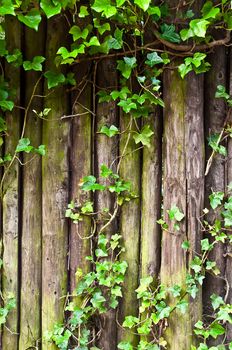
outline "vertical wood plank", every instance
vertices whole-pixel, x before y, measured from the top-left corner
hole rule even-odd
[[[228,282],[228,284],[230,288],[228,292],[228,296],[226,302],[231,304],[232,302],[232,276],[231,272],[232,268],[232,248],[230,244],[227,245],[226,256],[226,267],[225,276]],[[227,184],[229,185],[232,181],[232,141],[229,137],[228,142],[228,149],[227,170]],[[231,49],[228,56],[230,72],[229,77],[229,92],[231,96],[232,94],[232,52]],[[231,338],[232,340],[232,326],[228,324],[228,336],[227,338],[229,342]],[[232,120],[229,121],[231,124]]]
[[[154,133],[151,138],[151,147],[144,147],[143,152],[142,177],[142,192],[141,215],[141,263],[140,270],[141,277],[152,276],[158,277],[160,266],[160,241],[161,237],[160,226],[157,221],[161,216],[161,192],[162,170],[162,116],[158,107],[152,116],[149,116],[144,123],[150,125]]]
[[[168,286],[176,284],[185,285],[188,262],[193,256],[187,257],[181,246],[182,242],[186,239],[190,241],[193,252],[199,252],[201,235],[200,225],[198,221],[203,208],[204,182],[204,138],[203,99],[203,77],[192,73],[184,80],[181,79],[177,71],[165,72],[164,83],[164,99],[165,103],[164,116],[164,172],[163,181],[164,195],[163,204],[165,220],[169,224],[169,228],[172,233],[163,232],[162,249],[161,282]],[[176,311],[170,318],[169,327],[167,334],[170,349],[184,349],[189,348],[192,341],[192,327],[202,316],[202,310],[201,291],[197,299],[190,303],[190,307],[188,313],[183,315]],[[172,224],[168,218],[167,212],[171,207],[176,205],[185,215],[180,231],[175,231]]]
[[[42,220],[42,205],[41,162],[41,156],[37,156],[31,161],[32,156],[25,154],[23,161],[25,164],[23,168],[23,200],[22,205],[23,209],[22,216],[22,232],[21,255],[21,283],[20,306],[20,328],[19,349],[24,350],[33,347],[38,346],[41,336],[41,276],[41,262],[42,246],[41,242]],[[27,123],[24,137],[28,137],[34,147],[38,147],[41,143],[42,139],[42,121],[33,112],[35,109],[39,114],[43,109],[43,98],[34,97],[27,116]],[[38,33],[29,28],[25,28],[24,39],[25,37],[25,59],[30,60],[35,56],[39,55],[44,56],[43,50],[45,37],[45,23],[41,23]],[[24,77],[25,85],[25,105],[27,106],[33,91],[35,85],[40,77],[40,73],[34,72],[27,72]],[[41,79],[35,93],[39,95],[43,95],[43,84]],[[38,45],[33,45],[36,41]],[[31,312],[33,304],[33,313]]]
[[[120,232],[123,238],[123,242],[125,249],[125,253],[122,254],[122,259],[126,260],[128,264],[128,269],[125,278],[122,301],[120,305],[119,316],[119,322],[122,323],[126,315],[136,315],[138,311],[138,302],[136,296],[135,290],[138,286],[139,274],[139,251],[140,231],[140,183],[141,179],[140,160],[140,151],[134,152],[135,148],[135,144],[131,133],[125,133],[121,135],[120,144],[120,157],[121,155],[120,175],[125,181],[131,181],[132,189],[139,197],[126,204],[123,205],[120,218]],[[122,131],[127,129],[137,130],[131,116],[122,115],[120,117],[120,130]],[[128,331],[118,328],[118,342],[122,340],[126,340],[136,344],[137,338],[135,335]]]
[[[110,169],[113,162],[113,171],[116,171],[116,160],[118,153],[118,141],[117,137],[109,138],[101,134],[97,134],[96,139],[96,167],[97,175],[99,178],[101,164],[105,164]],[[117,348],[117,337],[116,314],[115,310],[109,310],[101,319],[102,333],[99,342],[99,347],[108,350],[113,350]],[[98,89],[117,88],[117,79],[116,64],[115,60],[106,59],[98,63],[97,80]],[[96,128],[98,132],[102,126],[106,125],[108,126],[113,125],[117,126],[118,122],[117,117],[117,109],[115,101],[110,101],[112,102],[98,104],[96,112]],[[111,215],[114,211],[115,200],[114,195],[110,194],[111,193],[98,192],[96,196],[96,211],[102,211],[103,208],[109,208]],[[117,232],[117,226],[115,220],[103,233],[107,235],[108,239],[113,234]],[[98,227],[99,230],[105,223],[103,220]],[[101,183],[105,184],[107,182],[101,180]]]
[[[42,335],[46,331],[50,331],[57,322],[62,322],[63,316],[64,299],[60,298],[67,294],[67,272],[68,230],[67,223],[65,219],[65,211],[67,207],[68,197],[68,145],[69,121],[65,120],[59,121],[49,121],[43,123],[43,132],[42,141],[47,147],[47,153],[42,162],[42,197],[43,209],[42,213],[43,217],[42,222],[43,223],[42,234]],[[55,56],[58,49],[67,38],[63,34],[67,32],[65,17],[57,16],[49,20],[47,26],[47,45],[46,49],[47,65],[47,70],[55,69],[53,62]],[[58,87],[53,93],[48,95],[45,100],[45,108],[51,108],[49,119],[56,119],[68,114],[68,101],[66,91],[66,87]],[[44,343],[41,349],[48,350],[57,349],[54,345]]]
[[[86,109],[91,110],[92,106],[92,89],[90,83],[85,86],[85,82],[89,75],[89,65],[84,63],[76,65],[75,72],[76,81],[79,85],[77,92],[73,93],[72,100],[73,110],[73,114],[76,115],[72,121],[71,130],[71,199],[79,204],[91,199],[87,192],[81,191],[79,185],[82,178],[90,174],[92,170],[91,157],[92,159],[92,116]],[[70,289],[72,294],[76,286],[76,279],[75,274],[78,268],[82,269],[84,273],[88,273],[90,269],[90,264],[85,259],[85,257],[90,255],[91,249],[91,244],[90,239],[84,239],[91,235],[91,219],[87,217],[77,224],[71,223],[70,230]],[[86,113],[79,116],[77,115],[84,113]],[[81,92],[83,88],[85,89]]]
[[[18,296],[19,290],[19,273],[18,269],[19,239],[19,220],[19,163],[15,161],[6,176],[3,187],[3,260],[2,292],[5,298],[8,293],[12,293],[16,299],[17,305],[15,309],[8,316],[6,324],[7,328],[3,328],[2,339],[2,345],[3,349],[17,349],[18,344],[19,318]],[[6,113],[6,121],[8,128],[8,135],[5,141],[5,154],[14,154],[20,135],[20,117],[21,113],[19,109],[15,108],[12,113]],[[21,26],[17,19],[12,16],[6,16],[6,33],[7,49],[11,52],[16,48],[21,48]],[[15,104],[20,107],[20,70],[10,65],[6,65],[5,72],[6,78],[9,82],[10,87],[15,90]],[[14,333],[12,335],[10,331]]]
[[[186,82],[182,80],[176,70],[165,71],[164,78],[164,100],[165,104],[164,115],[163,160],[164,164],[163,185],[163,200],[164,220],[168,223],[170,232],[174,232],[173,224],[168,218],[167,211],[174,205],[178,207],[186,216],[187,212],[186,194],[186,186],[185,143],[185,100]],[[161,282],[166,286],[170,286],[175,284],[184,285],[186,276],[186,257],[181,245],[183,241],[187,239],[186,224],[184,220],[180,226],[180,230],[175,233],[163,232],[162,243],[161,278]],[[166,333],[167,337],[168,345],[172,350],[177,349],[186,349],[190,348],[191,338],[191,331],[190,318],[188,313],[182,315],[176,310],[169,320],[169,326]]]
[[[206,138],[211,134],[220,133],[223,127],[226,116],[225,105],[224,100],[215,98],[215,93],[217,89],[217,85],[222,85],[226,86],[226,56],[224,47],[216,48],[214,53],[209,56],[209,60],[212,66],[210,71],[206,74],[205,81],[205,106],[206,128]],[[210,170],[206,178],[205,193],[205,205],[209,208],[209,202],[208,198],[212,191],[220,191],[224,192],[225,188],[225,162],[222,156],[218,154],[216,154],[213,160]],[[220,278],[215,277],[211,275],[207,275],[203,290],[204,306],[204,314],[209,315],[211,311],[210,302],[210,295],[214,293],[218,294],[222,296],[225,295],[225,282]],[[219,242],[210,255],[211,260],[215,261],[221,273],[220,276],[224,277],[225,270],[224,245]],[[212,223],[215,219],[216,215],[212,209],[207,216],[207,220]],[[212,151],[208,146],[206,149],[206,160],[208,160]]]

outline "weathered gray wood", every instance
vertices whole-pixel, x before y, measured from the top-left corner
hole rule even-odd
[[[214,53],[209,56],[209,60],[212,66],[210,71],[206,74],[205,81],[205,106],[206,128],[206,138],[209,134],[220,133],[221,131],[226,117],[224,100],[215,98],[215,93],[218,85],[226,85],[226,56],[224,47],[216,48]],[[209,208],[209,203],[208,198],[212,191],[220,191],[224,192],[225,188],[225,161],[221,155],[216,154],[214,158],[209,172],[206,178],[205,195],[205,205]],[[214,293],[218,294],[222,296],[225,295],[225,283],[223,279],[208,275],[206,278],[205,284],[203,289],[204,313],[207,315],[211,313],[210,300],[210,295]],[[220,271],[220,276],[224,278],[225,269],[224,248],[224,244],[218,244],[209,256],[211,260],[215,261]],[[217,214],[212,209],[207,216],[208,222],[213,222]],[[208,160],[212,151],[208,146],[206,152],[206,160]]]
[[[47,153],[42,162],[42,201],[43,205],[42,218],[43,227],[42,236],[42,274],[43,278],[42,287],[42,335],[47,331],[51,331],[56,323],[63,322],[63,310],[65,298],[61,299],[67,292],[67,275],[68,229],[67,222],[65,218],[65,212],[68,202],[68,186],[69,170],[68,165],[69,123],[69,119],[65,119],[58,121],[49,121],[43,123],[43,142],[47,147]],[[60,42],[67,39],[64,35],[67,31],[65,18],[59,16],[49,20],[47,26],[47,44],[46,49],[47,65],[47,69],[55,69],[53,61],[58,49],[64,43]],[[66,92],[66,87],[59,87],[45,98],[45,107],[50,108],[49,119],[56,119],[69,114],[68,104],[68,100]],[[56,349],[55,345],[47,344],[45,341],[41,349],[48,350]]]
[[[123,238],[123,244],[125,248],[125,253],[122,254],[122,259],[126,260],[128,264],[128,269],[125,277],[125,281],[123,291],[123,298],[120,304],[119,315],[119,322],[122,324],[126,315],[137,315],[138,309],[138,302],[136,296],[135,289],[137,288],[139,281],[139,252],[140,230],[140,198],[133,200],[130,202],[123,205],[120,218],[120,233]],[[120,155],[122,158],[120,168],[120,176],[126,181],[131,181],[132,190],[140,197],[140,178],[141,174],[140,163],[140,151],[134,152],[135,148],[135,144],[131,132],[128,140],[128,133],[121,134],[120,147]],[[120,117],[120,130],[137,130],[131,117],[122,114]],[[136,344],[137,338],[132,332],[121,329],[123,328],[118,328],[118,341],[125,340],[131,341],[132,343]]]
[[[19,215],[19,202],[20,198],[19,181],[19,164],[15,160],[10,169],[7,173],[3,185],[3,196],[2,200],[3,206],[3,261],[2,290],[4,299],[11,292],[17,300],[17,306],[9,315],[6,323],[6,327],[3,328],[2,339],[2,345],[3,349],[17,349],[19,325],[18,321],[19,309],[18,305],[19,285],[18,257],[19,251],[19,239],[20,229],[19,224],[20,220]],[[15,108],[12,113],[6,113],[6,121],[8,128],[8,135],[5,141],[5,154],[9,153],[13,156],[20,137],[21,110]],[[7,16],[6,21],[6,31],[7,49],[11,52],[16,48],[21,48],[21,26],[16,18],[12,16]],[[6,65],[5,69],[6,79],[9,81],[11,88],[14,88],[16,93],[14,103],[20,107],[20,70],[10,65]]]
[[[41,168],[41,156],[37,155],[31,162],[32,156],[25,154],[23,160],[24,165],[23,170],[22,229],[21,258],[21,286],[20,309],[20,330],[19,349],[24,350],[31,347],[37,346],[41,340],[41,297],[42,277],[41,272],[42,240],[42,197]],[[28,137],[34,147],[38,147],[42,142],[42,122],[35,114],[32,110],[36,110],[39,114],[43,109],[43,98],[34,97],[31,104],[27,117],[27,121],[25,133],[25,137]],[[25,59],[30,60],[35,56],[39,55],[44,56],[45,27],[43,22],[38,33],[31,29],[25,27]],[[41,73],[31,72],[27,72],[24,77],[25,85],[25,102],[27,106],[36,84],[40,78]],[[43,95],[43,84],[41,79],[35,93],[39,95]],[[37,46],[33,45],[35,41],[39,44]],[[33,304],[33,313],[31,312]]]
[[[160,109],[157,108],[153,114],[149,118],[144,120],[144,125],[149,124],[154,133],[151,138],[151,147],[144,147],[143,152],[142,177],[142,192],[141,215],[141,265],[140,270],[141,278],[150,275],[157,278],[159,273],[160,265],[161,231],[160,226],[157,221],[161,216],[161,193],[162,171],[162,117]]]
[[[113,167],[114,172],[116,169],[117,162],[115,162],[118,154],[118,137],[109,138],[102,134],[97,134],[96,139],[96,167],[97,175],[99,178],[101,165],[104,164],[109,168]],[[100,318],[102,333],[99,342],[99,347],[108,350],[113,350],[117,348],[117,337],[116,314],[115,310],[110,310]],[[117,80],[116,63],[114,59],[109,59],[98,63],[97,80],[97,85],[100,89],[109,88],[109,87],[117,89]],[[112,101],[109,103],[102,103],[97,105],[96,114],[96,128],[98,132],[104,124],[108,126],[114,125],[117,126],[118,123],[116,102]],[[111,214],[113,214],[115,207],[115,198],[113,194],[102,192],[98,192],[96,195],[96,212],[101,211],[105,208],[109,209]],[[113,234],[117,232],[117,224],[114,220],[103,233],[107,235],[108,239]],[[98,226],[98,231],[105,223],[99,216],[100,223]],[[105,183],[108,182],[101,179],[101,183]]]

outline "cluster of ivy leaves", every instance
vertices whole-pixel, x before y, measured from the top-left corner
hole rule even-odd
[[[47,83],[48,90],[52,90],[61,84],[77,85],[71,66],[87,59],[95,61],[112,53],[115,57],[117,70],[120,77],[120,88],[98,92],[98,103],[115,101],[125,115],[130,115],[132,119],[146,118],[156,105],[164,107],[161,91],[161,79],[164,69],[176,66],[175,56],[181,52],[183,57],[177,68],[182,79],[192,70],[197,74],[204,73],[210,69],[210,65],[207,61],[207,49],[213,46],[218,36],[224,40],[232,28],[232,17],[231,0],[222,0],[217,2],[205,1],[199,13],[195,13],[188,5],[174,10],[164,1],[157,5],[151,0],[95,0],[83,2],[76,0],[44,0],[38,1],[22,0],[0,0],[0,57],[3,62],[23,70],[40,72]],[[232,224],[232,197],[218,191],[210,196],[210,206],[219,213],[214,223],[203,222],[205,229],[212,237],[210,242],[208,238],[201,240],[201,253],[194,257],[190,264],[185,286],[175,285],[168,289],[164,286],[154,282],[152,276],[142,279],[136,292],[140,305],[138,316],[127,315],[122,326],[142,336],[136,350],[156,350],[166,348],[164,325],[174,310],[186,313],[189,297],[195,298],[207,272],[217,275],[219,272],[215,262],[209,260],[209,253],[219,242],[224,244],[231,243],[231,237],[226,233]],[[74,299],[70,299],[66,308],[69,315],[64,323],[55,326],[46,336],[48,340],[54,342],[61,350],[67,350],[76,340],[75,350],[99,349],[91,344],[91,339],[93,326],[92,319],[112,308],[116,308],[119,300],[122,296],[122,287],[127,266],[126,261],[120,261],[120,254],[123,250],[120,243],[121,234],[113,232],[110,240],[101,231],[96,234],[98,243],[93,255],[87,258],[93,266],[93,271],[83,276],[82,271],[77,271],[78,281]],[[25,26],[37,31],[44,16],[49,19],[65,13],[70,23],[69,31],[70,43],[58,49],[54,61],[56,68],[45,70],[46,57],[36,56],[30,61],[24,59],[24,54],[17,46],[12,52],[8,51],[4,30],[4,21],[9,16],[14,16]],[[206,344],[209,337],[216,338],[226,333],[225,322],[232,323],[232,307],[220,296],[212,295],[213,320],[196,322],[195,333],[201,340],[197,350],[222,350],[227,347],[223,344],[209,348]],[[114,195],[119,206],[136,198],[136,194],[132,192],[130,183],[102,164],[100,177],[109,181],[107,185],[100,183],[93,174],[84,177],[81,186],[83,191],[107,191]],[[14,110],[14,93],[2,73],[0,79],[0,135],[1,146],[7,133],[7,126],[4,115]],[[17,157],[18,152],[45,154],[45,145],[33,147],[29,139],[22,135],[13,154],[4,154],[0,160],[0,164],[7,169]],[[77,223],[87,215],[94,219],[95,214],[92,202],[78,203],[74,201],[69,204],[65,216]],[[134,131],[128,130],[136,145],[149,148],[151,137],[154,132],[149,124]],[[178,231],[184,215],[174,202],[168,213],[169,219],[174,222],[174,229]],[[225,147],[221,144],[222,134],[210,135],[209,144],[215,152],[226,155]],[[0,310],[0,324],[4,323],[15,302],[13,297],[9,296]],[[110,138],[125,132],[114,125],[102,125],[98,132]],[[231,98],[223,86],[219,86],[215,97],[224,98],[231,107]],[[131,350],[136,349],[128,342],[122,342],[118,344],[118,349]],[[51,109],[35,112],[38,117],[46,118]],[[164,230],[169,231],[168,225],[163,218],[158,221]],[[181,246],[188,251],[192,250],[188,241]],[[111,217],[105,209],[103,215],[109,223]],[[64,65],[68,67],[67,75],[61,71]],[[226,126],[225,131],[228,135],[232,134],[230,128]],[[171,305],[168,300],[171,295],[174,301]],[[226,346],[232,349],[232,343]]]

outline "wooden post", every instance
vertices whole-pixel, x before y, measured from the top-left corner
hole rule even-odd
[[[101,165],[104,164],[109,168],[113,165],[113,171],[115,171],[117,163],[115,161],[118,155],[118,137],[109,138],[101,134],[97,134],[96,139],[96,164],[97,176],[99,177]],[[102,334],[99,341],[99,347],[108,350],[115,350],[117,347],[117,337],[116,314],[115,310],[109,310],[101,319]],[[97,86],[101,89],[106,89],[110,87],[117,89],[117,76],[115,60],[108,59],[98,63],[97,69]],[[102,126],[106,125],[108,126],[113,125],[118,126],[117,110],[116,103],[112,101],[113,102],[97,104],[96,115],[96,131],[100,130]],[[111,194],[102,192],[98,192],[96,196],[96,211],[101,211],[105,208],[109,208],[111,214],[114,212],[115,197]],[[117,225],[114,221],[103,233],[107,235],[108,239],[113,234],[117,232]],[[98,230],[106,223],[102,222],[98,226]],[[101,180],[101,184],[106,182]]]
[[[25,164],[23,168],[22,227],[21,260],[21,282],[20,305],[20,330],[19,349],[24,350],[28,348],[37,346],[41,341],[41,290],[42,284],[41,277],[42,231],[42,194],[41,171],[41,156],[37,155],[31,162],[32,155],[25,154],[23,160]],[[36,110],[39,114],[43,109],[43,98],[34,97],[31,104],[27,117],[27,121],[25,133],[25,137],[28,137],[34,147],[38,147],[42,142],[42,121],[35,114],[32,110]],[[43,48],[45,39],[45,23],[41,23],[38,33],[31,29],[25,27],[25,60],[31,60],[35,56],[39,55],[44,56],[44,52]],[[41,73],[33,72],[26,72],[24,77],[25,87],[25,105],[27,106],[33,92],[33,90],[39,79],[40,81],[35,92],[38,95],[43,95],[43,83],[40,77]],[[33,44],[37,41],[37,45]]]
[[[63,322],[63,310],[65,298],[61,299],[67,292],[67,273],[68,231],[67,222],[65,219],[65,211],[67,207],[68,199],[68,181],[69,177],[68,160],[68,151],[69,119],[59,120],[63,115],[68,115],[68,100],[66,91],[66,87],[61,86],[45,98],[45,108],[52,108],[48,116],[49,121],[43,122],[43,133],[42,142],[47,146],[47,153],[42,162],[42,197],[43,208],[42,256],[42,274],[43,278],[42,285],[42,335],[47,331],[51,331],[55,323]],[[46,49],[47,65],[48,70],[54,70],[54,60],[57,50],[62,44],[61,39],[67,42],[66,38],[63,34],[67,32],[65,17],[57,16],[49,20],[47,26],[47,45]],[[53,345],[44,343],[42,349],[45,350],[52,350],[57,348]],[[54,121],[52,119],[59,119]]]
[[[16,299],[17,305],[7,318],[6,327],[3,328],[2,339],[2,345],[3,349],[17,349],[18,344],[19,320],[19,306],[18,302],[19,288],[19,276],[18,263],[20,232],[19,203],[20,199],[19,172],[19,165],[16,159],[7,173],[3,185],[3,196],[2,200],[3,206],[3,265],[2,290],[4,299],[11,292]],[[17,107],[11,112],[6,112],[6,121],[8,128],[8,134],[5,141],[5,154],[10,153],[13,157],[20,137],[21,111]],[[12,16],[6,16],[6,33],[7,49],[11,54],[15,48],[21,49],[21,26],[18,20]],[[20,93],[21,82],[20,69],[7,64],[5,70],[6,78],[9,82],[10,87],[14,89],[16,94],[14,102],[16,106],[21,106]]]
[[[120,146],[121,165],[120,166],[120,175],[125,181],[131,181],[132,189],[139,197],[138,199],[134,199],[130,202],[123,205],[121,212],[120,223],[120,232],[123,238],[123,243],[125,247],[125,253],[122,254],[122,259],[126,260],[128,264],[128,269],[125,278],[122,301],[120,305],[119,316],[119,322],[122,323],[126,315],[137,315],[138,309],[138,303],[135,290],[138,286],[139,280],[139,252],[140,230],[140,182],[141,178],[140,161],[141,152],[139,151],[134,152],[135,148],[136,147],[131,133],[125,133],[121,135]],[[135,125],[132,117],[122,114],[120,117],[120,130],[135,130]],[[118,341],[125,340],[130,341],[135,345],[137,341],[137,337],[129,331],[118,328]]]
[[[209,56],[209,60],[212,66],[210,71],[206,74],[205,81],[205,106],[206,128],[206,138],[211,134],[220,133],[223,127],[226,116],[225,105],[224,100],[215,98],[215,93],[217,89],[217,85],[222,85],[226,86],[226,56],[224,47],[216,48],[214,53]],[[220,154],[216,154],[214,158],[208,174],[206,178],[205,197],[205,206],[209,207],[209,202],[208,198],[212,191],[225,191],[225,162],[223,158]],[[210,273],[206,278],[205,284],[203,289],[204,311],[206,315],[210,314],[212,309],[211,307],[210,296],[215,293],[221,296],[225,296],[225,283],[223,279],[212,276]],[[210,255],[210,259],[216,263],[220,271],[220,276],[225,277],[225,272],[224,245],[219,242]],[[211,210],[207,216],[207,219],[210,223],[214,221],[216,216],[215,211]],[[206,147],[206,160],[208,160],[212,152],[212,148]],[[218,344],[213,340],[211,344]]]

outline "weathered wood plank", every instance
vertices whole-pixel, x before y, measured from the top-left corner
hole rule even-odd
[[[151,147],[144,147],[143,152],[142,177],[142,192],[141,215],[141,263],[140,270],[141,278],[150,275],[157,278],[159,273],[160,265],[161,232],[160,225],[156,222],[161,216],[161,193],[162,171],[162,117],[159,109],[157,108],[153,115],[146,119],[144,125],[149,124],[154,133],[151,138]]]
[[[209,60],[212,66],[210,71],[206,74],[205,81],[205,107],[206,129],[206,138],[211,134],[220,133],[222,129],[226,116],[224,100],[215,98],[215,93],[218,85],[226,85],[226,56],[224,47],[216,48],[214,53],[209,56]],[[225,188],[225,162],[222,156],[217,153],[214,158],[208,174],[206,178],[205,191],[205,205],[209,208],[209,202],[208,198],[212,191],[220,191],[224,192]],[[215,277],[211,275],[207,275],[203,290],[204,310],[204,314],[209,315],[211,312],[210,299],[210,295],[214,293],[218,294],[222,296],[225,295],[225,282],[220,278]],[[224,277],[225,272],[224,245],[218,243],[210,255],[211,260],[215,261],[221,273],[220,276]],[[213,222],[216,216],[215,211],[211,210],[207,216],[208,222]],[[206,160],[208,160],[212,151],[208,146],[206,149]]]
[[[78,115],[84,113],[84,115],[76,116],[73,118],[71,126],[71,199],[79,204],[91,199],[88,193],[80,190],[80,182],[83,177],[91,174],[92,170],[92,116],[86,109],[91,110],[92,106],[92,89],[90,84],[85,85],[86,79],[89,75],[89,65],[83,63],[75,66],[75,74],[76,80],[79,85],[79,89],[72,95],[73,114]],[[91,219],[87,217],[77,224],[71,223],[70,230],[70,240],[69,244],[70,258],[70,291],[72,293],[76,286],[76,279],[75,274],[78,268],[82,269],[84,274],[90,271],[90,264],[85,259],[85,257],[90,255],[91,245],[91,238],[87,239],[85,238],[91,236]]]
[[[125,253],[122,254],[122,259],[126,260],[128,264],[128,269],[125,277],[125,281],[123,291],[123,298],[120,304],[119,317],[119,322],[122,323],[126,315],[136,315],[138,311],[138,302],[136,296],[135,289],[137,288],[139,280],[139,252],[140,230],[140,198],[133,200],[122,207],[120,219],[120,233],[123,238],[123,244],[125,248]],[[125,133],[121,135],[120,146],[120,154],[121,158],[120,171],[120,176],[126,181],[130,181],[134,192],[140,196],[140,178],[141,174],[140,163],[140,151],[134,152],[135,148],[135,144],[131,133]],[[131,117],[122,114],[120,117],[120,130],[135,130],[136,128]],[[118,328],[118,341],[125,340],[131,341],[132,343],[136,344],[138,338],[131,332]]]
[[[24,164],[23,171],[22,226],[21,259],[21,284],[20,307],[20,328],[19,349],[24,350],[38,345],[41,337],[41,290],[42,284],[41,267],[42,243],[41,239],[42,231],[42,202],[41,163],[41,157],[37,155],[31,162],[32,156],[25,154],[23,160]],[[35,114],[32,110],[36,110],[39,114],[43,109],[43,99],[35,97],[32,101],[27,117],[27,122],[25,132],[25,137],[28,137],[34,147],[38,147],[41,143],[42,139],[42,122]],[[24,38],[25,42],[24,46],[25,54],[25,59],[30,60],[35,56],[44,56],[45,27],[43,22],[38,33],[29,28],[25,28]],[[40,77],[41,73],[31,72],[27,72],[24,77],[25,85],[25,104],[27,105],[31,97],[35,85]],[[41,95],[43,94],[43,84],[41,79],[35,93]],[[37,42],[36,47],[33,42]],[[31,312],[33,304],[33,313]]]
[[[97,175],[99,178],[101,164],[105,164],[109,169],[113,163],[113,169],[115,172],[117,163],[115,161],[118,155],[118,137],[109,138],[101,134],[97,134],[96,139],[96,167]],[[101,319],[102,333],[99,342],[99,347],[108,350],[113,350],[117,348],[117,337],[116,314],[115,310],[109,310]],[[98,89],[117,88],[117,79],[116,64],[115,60],[108,59],[98,63],[97,80]],[[113,102],[97,104],[96,115],[96,128],[98,132],[104,124],[108,126],[114,125],[117,126],[118,123],[116,102],[112,101]],[[96,195],[96,211],[102,211],[104,207],[109,209],[111,214],[113,214],[115,207],[115,199],[112,193],[98,192]],[[114,221],[103,233],[107,235],[108,239],[113,234],[117,232],[117,223]],[[98,226],[98,231],[106,222],[102,221]],[[106,183],[106,181],[101,181],[102,184]]]
[[[67,292],[67,274],[68,230],[67,223],[65,219],[65,211],[67,207],[68,197],[68,180],[69,176],[68,161],[68,147],[69,125],[69,119],[65,120],[44,122],[42,142],[47,146],[47,153],[42,162],[42,201],[43,205],[42,218],[43,227],[42,234],[42,274],[43,278],[42,287],[42,334],[52,329],[55,323],[62,322],[63,316],[63,309],[65,298],[61,299]],[[47,45],[46,49],[47,65],[47,69],[55,69],[53,62],[55,56],[58,49],[62,44],[61,40],[67,43],[67,39],[63,34],[67,32],[65,18],[60,16],[49,20],[47,26]],[[60,118],[63,114],[68,115],[68,101],[65,87],[59,87],[45,98],[45,107],[50,108],[49,119],[55,119]],[[47,350],[51,350],[57,347],[44,343],[42,349]]]
[[[3,187],[3,246],[3,265],[2,288],[3,296],[6,297],[8,293],[12,293],[15,297],[17,302],[17,306],[10,314],[6,323],[7,328],[3,328],[2,339],[2,345],[3,349],[17,349],[18,344],[19,318],[18,296],[19,294],[19,280],[18,261],[20,233],[19,202],[20,198],[19,187],[19,163],[15,161],[6,175]],[[17,108],[11,113],[6,113],[6,121],[8,128],[8,135],[5,141],[5,154],[14,154],[20,135],[20,119],[21,111]],[[12,16],[6,16],[6,33],[7,49],[11,52],[16,48],[21,49],[21,26],[18,21]],[[20,107],[20,70],[10,65],[6,65],[5,70],[6,78],[9,82],[11,88],[15,89],[15,104]],[[14,334],[10,333],[11,330]]]

